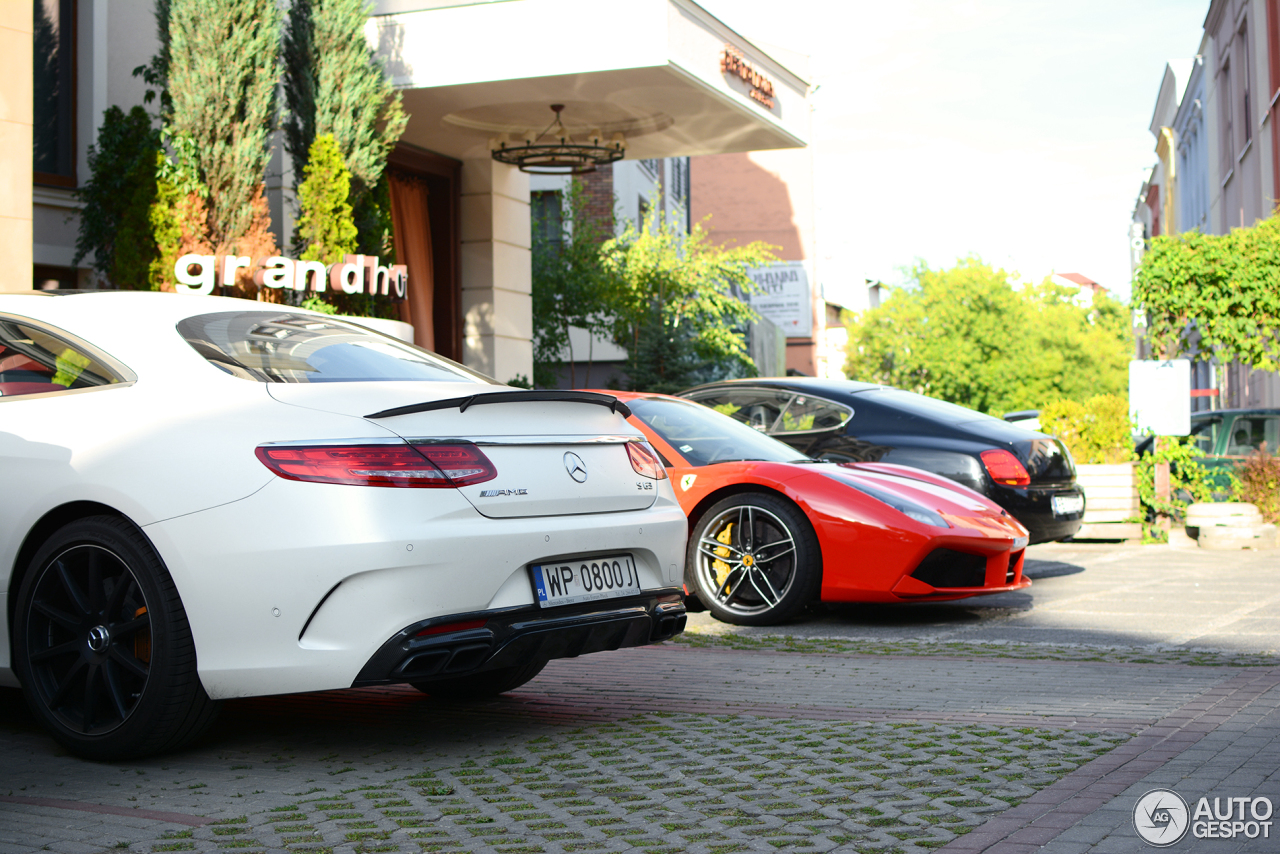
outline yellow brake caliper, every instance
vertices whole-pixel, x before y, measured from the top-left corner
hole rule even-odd
[[[732,534],[735,523],[729,523],[721,533],[715,538],[726,546],[715,549],[715,553],[718,558],[728,558],[732,552],[728,547],[732,540]],[[712,568],[715,574],[717,588],[723,588],[726,579],[731,569],[729,565],[721,560],[715,560]]]

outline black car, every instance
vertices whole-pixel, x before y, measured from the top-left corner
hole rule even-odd
[[[1059,440],[960,406],[894,388],[851,381],[791,377],[727,381],[698,386],[679,395],[718,410],[782,441],[813,458],[842,462],[882,462],[912,466],[948,477],[984,495],[1008,511],[1029,530],[1031,543],[1064,539],[1078,532],[1084,512],[1084,496],[1075,479],[1075,467],[1068,451]]]

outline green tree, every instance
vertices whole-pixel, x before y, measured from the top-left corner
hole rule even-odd
[[[638,227],[632,222],[621,235],[601,246],[603,266],[607,276],[606,295],[614,341],[628,351],[627,372],[633,390],[661,392],[678,391],[698,379],[699,372],[716,371],[752,376],[756,369],[748,356],[741,327],[758,316],[740,296],[756,290],[749,271],[777,259],[768,245],[757,241],[746,246],[727,248],[713,244],[706,230],[698,223],[686,235],[680,225],[667,219],[655,206]]]
[[[323,134],[315,138],[310,150],[304,178],[298,189],[300,212],[297,228],[300,241],[305,247],[300,259],[310,261],[320,261],[328,265],[340,262],[345,254],[354,253],[357,235],[349,199],[351,178],[336,142],[331,134]]]
[[[113,105],[105,112],[95,145],[90,147],[88,155],[90,178],[76,193],[82,204],[74,265],[93,253],[93,265],[99,276],[118,288],[136,289],[149,287],[150,269],[159,252],[150,222],[150,210],[157,193],[157,159],[160,153],[160,136],[152,126],[152,119],[141,106],[136,106],[127,114]]]
[[[577,386],[577,363],[580,356],[587,355],[589,377],[591,354],[573,353],[569,332],[571,326],[586,329],[595,334],[608,334],[608,305],[606,301],[606,278],[601,255],[602,244],[611,236],[605,223],[590,214],[582,183],[574,178],[560,199],[560,209],[539,211],[548,221],[535,223],[532,250],[532,297],[534,365],[534,385],[549,388],[557,383],[559,367],[567,354],[571,386]]]
[[[1153,238],[1134,279],[1134,302],[1147,313],[1147,336],[1157,352],[1168,356],[1187,355],[1204,360],[1237,361],[1254,368],[1268,370],[1280,369],[1280,218],[1273,216],[1248,228],[1236,228],[1226,235],[1206,235],[1196,231]]]
[[[912,281],[879,308],[862,313],[850,322],[846,374],[853,379],[895,386],[995,414],[1023,408],[1037,408],[1054,399],[1083,400],[1098,394],[1125,394],[1130,344],[1122,305],[1104,296],[1097,297],[1091,310],[1073,303],[1074,292],[1048,283],[1015,289],[1009,274],[970,257],[950,269],[932,270],[922,264],[912,272]]]
[[[351,176],[350,200],[359,232],[358,247],[363,253],[391,257],[390,207],[383,175],[387,156],[408,123],[399,96],[363,36],[368,17],[367,0],[293,0],[283,41],[284,89],[287,112],[283,125],[286,151],[293,157],[295,176],[304,175],[313,140],[323,134],[333,135]]]
[[[196,154],[197,178],[207,190],[208,238],[217,251],[246,248],[245,241],[258,242],[266,206],[261,200],[264,174],[269,154],[269,136],[274,124],[281,16],[276,0],[168,0],[168,31],[167,91],[171,105],[165,125],[175,138],[190,140]]]

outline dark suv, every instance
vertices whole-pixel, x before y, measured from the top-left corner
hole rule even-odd
[[[1065,446],[1056,439],[963,407],[899,389],[850,381],[803,378],[730,380],[696,387],[679,395],[717,410],[780,440],[814,458],[842,462],[884,462],[916,467],[950,478],[982,494],[1004,508],[1029,530],[1031,543],[1064,539],[1078,532],[1084,512],[1084,496],[1075,479],[1075,467]]]

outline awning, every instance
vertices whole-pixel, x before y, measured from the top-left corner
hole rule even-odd
[[[596,0],[506,0],[440,8],[440,1],[382,0],[368,24],[365,34],[378,49],[411,117],[403,141],[459,159],[488,157],[490,139],[503,132],[515,137],[543,130],[552,121],[551,103],[564,104],[563,121],[572,133],[597,127],[607,136],[620,131],[627,139],[627,158],[671,157],[806,146],[809,135],[808,83],[694,3],[683,0],[630,0],[626,3],[601,3]],[[420,11],[394,11],[415,5]]]

